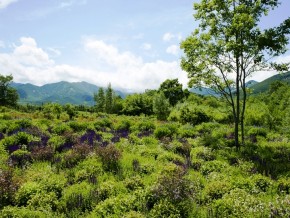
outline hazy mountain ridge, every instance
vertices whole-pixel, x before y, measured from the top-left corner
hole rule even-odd
[[[100,87],[86,82],[70,82],[62,81],[55,83],[48,84],[41,86],[37,86],[29,83],[25,84],[17,83],[12,83],[12,87],[13,87],[18,91],[20,98],[20,103],[43,104],[41,103],[52,102],[63,104],[67,104],[68,103],[78,105],[90,105],[90,106],[95,104],[93,97],[94,93],[97,93]],[[286,72],[288,73],[278,74],[273,76],[261,82],[251,80],[246,83],[247,87],[251,88],[253,94],[262,93],[268,91],[272,82],[277,81],[287,82],[290,86],[290,72]],[[189,90],[192,92],[201,95],[214,95],[218,96],[212,89],[203,87],[201,88],[193,88]],[[130,93],[129,92],[121,91],[116,91],[117,95],[119,95],[123,98]]]
[[[48,84],[41,86],[37,86],[29,83],[25,84],[17,83],[13,83],[12,86],[18,91],[20,98],[20,103],[43,104],[41,103],[52,102],[63,104],[68,104],[66,103],[81,105],[94,105],[95,103],[93,97],[94,93],[98,91],[100,87],[86,82],[68,82],[62,81],[55,83]],[[126,97],[126,92],[116,91],[117,95],[119,95],[122,97]]]
[[[252,87],[251,85],[252,92],[253,94],[257,94],[265,92],[269,90],[271,83],[276,82],[274,81],[279,81],[287,83],[290,85],[290,70],[289,72],[277,74],[271,77],[270,77],[263,81],[259,83],[255,84]]]

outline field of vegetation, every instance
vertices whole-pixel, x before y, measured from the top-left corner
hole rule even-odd
[[[227,105],[220,99],[189,94],[186,99],[172,107],[165,120],[157,120],[156,115],[147,116],[140,114],[135,116],[110,114],[99,112],[94,112],[95,108],[85,108],[48,104],[41,107],[20,106],[16,109],[5,107],[0,107],[0,217],[7,217],[222,217],[290,217],[290,90],[289,85],[274,86],[268,93],[254,97],[250,96],[245,123],[246,137],[244,145],[237,149],[234,143],[234,134],[231,113]]]

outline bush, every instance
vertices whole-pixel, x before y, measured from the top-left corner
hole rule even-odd
[[[281,178],[276,182],[278,183],[277,188],[278,193],[284,194],[288,194],[289,196],[290,192],[290,178]]]
[[[229,217],[233,218],[238,217],[267,217],[270,213],[268,206],[257,198],[249,194],[244,190],[240,189],[235,189],[231,191],[230,192],[230,193],[224,195],[223,198],[218,200],[214,202],[213,207],[215,212],[215,216],[218,217]]]
[[[120,168],[119,161],[121,157],[122,156],[120,151],[112,144],[111,144],[106,147],[98,147],[96,151],[98,156],[100,157],[103,165],[104,170],[116,173],[117,172],[118,172]]]
[[[128,178],[124,181],[125,185],[125,186],[128,190],[133,191],[139,188],[144,188],[144,184],[141,177],[139,176],[133,176],[135,177]]]
[[[178,129],[178,125],[174,123],[168,123],[163,125],[162,125],[156,128],[154,132],[155,137],[159,139],[166,137],[170,137],[171,138],[176,134]]]
[[[21,149],[14,151],[10,156],[10,160],[12,161],[13,165],[15,165],[19,167],[23,167],[28,163],[32,162],[31,153],[25,150],[19,150]]]
[[[102,183],[99,188],[98,191],[98,199],[101,201],[103,201],[109,198],[115,197],[120,194],[126,192],[126,190],[123,184],[113,181],[107,181],[103,183]]]
[[[59,124],[61,125],[56,125],[52,130],[52,132],[58,135],[61,135],[65,133],[66,132],[71,131],[71,130],[70,126],[69,126],[65,124]]]
[[[19,189],[16,194],[16,195],[15,199],[18,206],[27,206],[29,200],[33,198],[33,196],[39,193],[41,193],[42,189],[41,185],[39,183],[35,182],[33,182],[29,181],[29,182],[24,183]]]
[[[161,174],[157,182],[153,187],[148,197],[147,204],[148,209],[152,209],[154,214],[164,213],[168,213],[172,209],[178,214],[182,217],[188,217],[190,212],[193,200],[195,193],[195,187],[192,181],[184,177],[184,172],[182,168],[172,165],[168,165]],[[166,212],[162,212],[162,208],[159,207],[166,201],[170,202],[166,205],[174,205],[174,207],[169,206],[169,211],[165,208],[164,208]]]
[[[225,163],[221,161],[217,160],[213,160],[213,161],[206,162],[201,166],[200,170],[203,175],[208,175],[213,172],[220,172],[226,168],[227,167]]]
[[[23,207],[15,207],[9,206],[0,211],[0,216],[3,218],[40,218],[45,218],[50,216],[47,213],[33,209],[31,209]]]
[[[92,186],[85,182],[83,182],[79,184],[75,184],[68,187],[63,190],[63,196],[61,199],[62,207],[59,209],[67,214],[73,213],[72,212],[74,211],[83,212],[92,210],[92,208],[94,204],[97,200],[97,194],[93,192]]]
[[[88,126],[88,125],[87,123],[83,123],[74,121],[72,121],[68,123],[68,125],[72,130],[76,132],[80,132],[86,130]]]
[[[0,167],[0,209],[5,206],[13,203],[14,196],[17,190],[19,185],[17,181],[15,180],[14,176],[14,172],[13,168],[9,167],[5,169],[6,168],[2,168],[3,166],[2,164]]]

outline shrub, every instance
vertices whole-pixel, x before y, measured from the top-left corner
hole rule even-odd
[[[114,173],[118,172],[120,167],[119,162],[119,161],[121,157],[122,156],[120,151],[112,144],[111,144],[106,147],[98,147],[96,151],[98,156],[100,157],[104,168],[107,171],[114,172]]]
[[[85,182],[80,183],[72,185],[68,187],[63,190],[63,195],[61,199],[62,207],[59,209],[67,214],[69,214],[74,211],[84,212],[88,210],[89,211],[91,210],[93,205],[96,201],[97,199],[97,195],[93,191],[92,186]]]
[[[31,154],[31,153],[25,150],[19,150],[21,149],[14,151],[10,156],[10,160],[12,161],[13,165],[15,165],[19,167],[23,167],[28,163],[32,161]]]
[[[87,123],[83,123],[74,121],[72,121],[68,123],[68,125],[72,130],[76,132],[80,132],[86,130],[88,126],[88,125]]]
[[[27,181],[29,182],[24,183],[19,189],[16,194],[16,195],[15,199],[18,206],[27,206],[29,200],[33,198],[32,197],[38,193],[40,193],[42,189],[41,185],[39,183],[31,181]]]
[[[75,182],[87,181],[88,182],[95,185],[97,182],[97,178],[103,174],[102,164],[94,157],[96,156],[91,156],[86,159],[78,164],[75,168]]]
[[[178,125],[175,123],[169,123],[165,124],[156,128],[154,132],[154,134],[156,138],[160,139],[164,137],[168,137],[172,138],[177,132],[178,128]]]
[[[178,133],[181,138],[185,137],[186,138],[194,138],[197,134],[193,126],[189,124],[184,124],[186,125],[181,126],[181,128],[179,128]]]
[[[5,169],[6,168],[1,168],[4,166],[2,165],[0,169],[0,209],[5,206],[13,203],[14,196],[17,190],[19,185],[17,181],[15,180],[14,176],[14,172],[13,168],[9,167]]]
[[[62,146],[65,144],[65,138],[61,136],[52,136],[48,141],[48,145],[52,147],[54,151],[56,151]]]
[[[55,211],[57,207],[58,203],[58,199],[56,193],[54,192],[49,192],[47,193],[37,193],[30,198],[27,203],[29,208],[36,210],[38,209],[42,210],[51,211]]]
[[[109,198],[115,197],[120,194],[126,192],[126,190],[123,184],[113,181],[107,181],[103,183],[102,183],[97,191],[98,191],[98,199],[101,201],[103,201]]]
[[[141,177],[139,176],[133,176],[135,177],[128,178],[124,181],[125,185],[125,186],[128,190],[133,191],[139,188],[144,188],[144,184]]]
[[[153,211],[158,210],[156,211],[157,215],[161,204],[162,206],[164,201],[168,201],[174,206],[174,210],[182,217],[188,217],[189,211],[190,213],[192,202],[192,198],[193,200],[195,194],[195,190],[194,185],[191,180],[187,179],[184,175],[185,174],[182,168],[172,165],[168,165],[164,170],[156,183],[150,193],[148,197],[147,204],[148,209],[152,209]],[[168,210],[164,208],[166,212]]]
[[[166,199],[163,199],[159,201],[159,202],[154,205],[149,214],[150,217],[155,218],[175,218],[179,218],[184,217],[181,215],[181,211],[177,208],[175,204]]]
[[[71,130],[70,126],[69,126],[65,124],[58,124],[60,125],[56,125],[52,130],[52,132],[58,135],[60,135],[64,134],[64,133],[69,131]]]
[[[154,131],[156,127],[154,122],[149,120],[145,120],[147,121],[143,121],[138,124],[138,129],[141,131]]]
[[[44,212],[33,209],[31,209],[23,207],[17,207],[7,206],[9,207],[5,207],[4,209],[0,211],[0,216],[3,218],[12,218],[10,217],[17,218],[42,218],[49,217],[47,213],[48,212]]]
[[[222,198],[224,194],[229,193],[229,192],[232,188],[232,187],[229,181],[225,181],[219,180],[221,181],[214,181],[207,184],[205,188],[203,194],[204,192],[204,197],[207,202],[212,202],[210,201],[216,200]]]
[[[225,163],[221,161],[217,160],[212,160],[214,161],[209,161],[204,163],[201,167],[200,170],[203,175],[208,175],[213,172],[220,172],[226,168],[227,167]]]
[[[290,178],[281,178],[276,182],[278,183],[277,188],[278,193],[284,194],[288,194],[289,196],[290,192]]]
[[[215,211],[215,216],[218,217],[233,217],[231,218],[238,217],[268,217],[270,211],[269,210],[268,206],[257,198],[249,194],[244,190],[240,189],[235,189],[231,191],[230,192],[230,193],[224,195],[223,198],[219,199],[218,200],[214,202],[213,207]]]

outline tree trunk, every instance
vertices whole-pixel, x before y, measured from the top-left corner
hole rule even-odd
[[[236,55],[236,109],[235,126],[235,145],[238,150],[240,148],[239,139],[239,133],[240,115],[240,70],[239,61],[239,57],[240,56]]]

